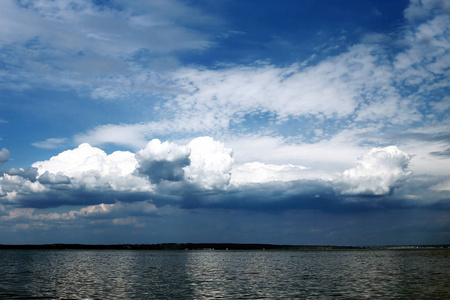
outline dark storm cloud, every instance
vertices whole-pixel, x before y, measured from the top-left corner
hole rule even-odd
[[[149,199],[149,193],[136,192],[132,193],[128,192],[102,190],[70,189],[66,189],[62,188],[60,189],[51,189],[45,192],[37,193],[33,193],[18,195],[14,201],[13,205],[24,208],[50,208],[59,207],[65,205],[71,205],[82,206],[102,204],[111,204],[118,201],[126,203],[143,201]]]
[[[49,174],[38,181],[48,188],[44,191],[34,192],[24,188],[18,189],[11,183],[3,185],[4,191],[15,190],[19,191],[14,200],[2,202],[25,208],[48,208],[66,205],[83,205],[110,204],[118,201],[126,203],[138,202],[151,199],[157,207],[162,207],[168,204],[185,209],[192,209],[203,208],[271,212],[279,212],[293,210],[305,210],[312,209],[335,213],[346,213],[362,211],[369,211],[412,208],[424,208],[450,210],[450,199],[448,191],[439,187],[450,179],[444,176],[411,176],[402,186],[397,188],[394,193],[379,195],[341,195],[342,186],[336,182],[317,180],[299,180],[287,182],[271,182],[262,184],[254,183],[236,186],[230,186],[225,190],[201,190],[180,182],[171,182],[165,181],[160,184],[166,188],[159,188],[154,192],[123,191],[113,190],[107,187],[92,189],[71,186],[69,178]]]
[[[287,182],[274,182],[263,184],[250,184],[229,189],[222,193],[193,193],[180,196],[180,206],[185,209],[208,208],[261,211],[283,211],[312,209],[335,213],[345,213],[394,209],[417,208],[421,207],[450,209],[450,197],[444,192],[430,190],[430,188],[446,178],[428,178],[427,184],[425,178],[414,177],[399,190],[387,195],[340,195],[340,184],[319,180],[302,180]]]

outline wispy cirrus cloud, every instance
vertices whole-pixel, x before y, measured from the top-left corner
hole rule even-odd
[[[68,139],[66,138],[48,138],[44,141],[41,141],[32,143],[33,146],[39,148],[48,149],[52,149],[59,148],[65,146],[68,141]]]

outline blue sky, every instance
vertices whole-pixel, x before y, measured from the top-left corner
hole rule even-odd
[[[442,0],[380,1],[137,1],[20,1],[6,0],[0,12],[0,224],[0,243],[117,243],[218,242],[359,245],[450,243],[450,98],[449,88],[450,4]]]

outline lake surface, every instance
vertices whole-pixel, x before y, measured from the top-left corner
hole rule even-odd
[[[221,299],[375,299],[450,299],[450,250],[362,250],[340,251],[148,251],[126,250],[0,250],[0,299]]]

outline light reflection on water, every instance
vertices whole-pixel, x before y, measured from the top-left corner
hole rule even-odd
[[[338,251],[156,251],[98,250],[94,251],[80,250],[0,250],[0,299],[188,299],[211,299],[215,298],[236,299],[324,298],[347,299],[450,299],[450,250],[384,250]]]

